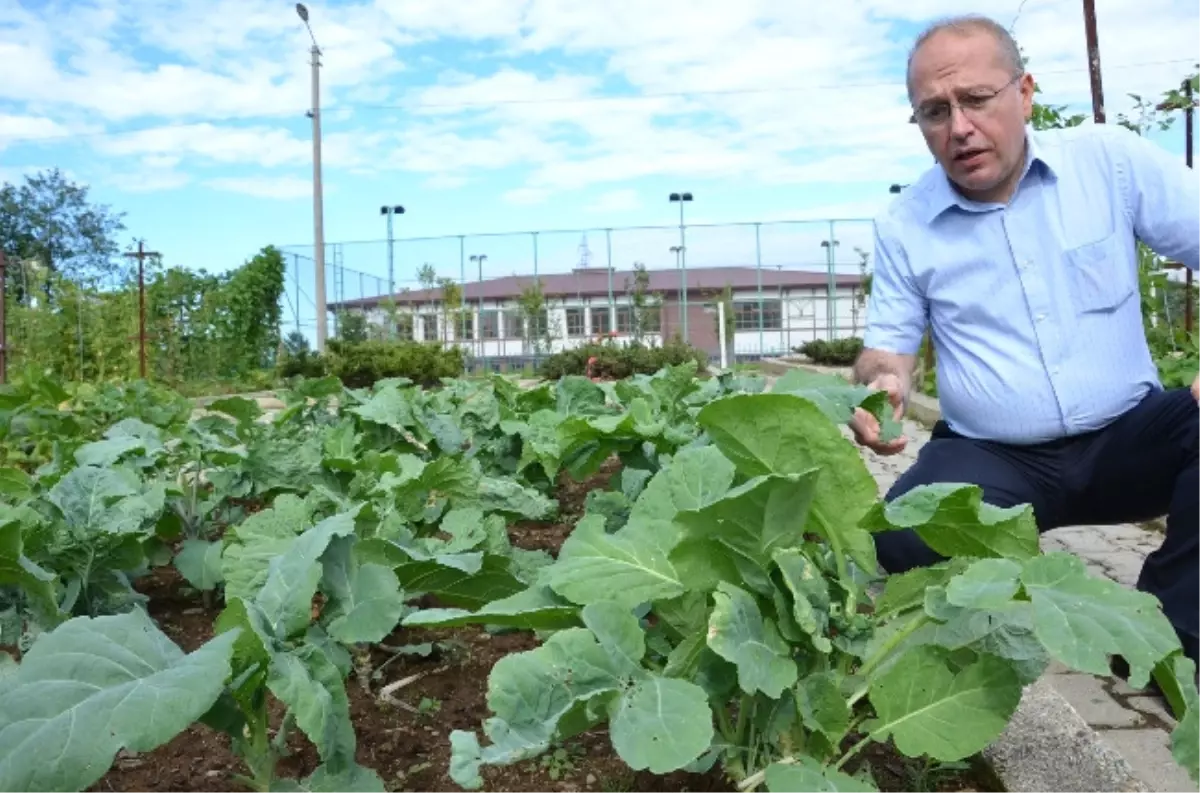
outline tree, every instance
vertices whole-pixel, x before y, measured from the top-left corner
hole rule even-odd
[[[35,261],[51,272],[75,279],[94,278],[113,274],[117,269],[115,258],[120,251],[115,236],[125,230],[121,214],[113,213],[108,206],[93,203],[89,197],[89,187],[69,181],[58,168],[26,176],[20,186],[7,183],[0,185],[0,247],[7,256],[18,261]],[[21,301],[26,300],[18,267],[9,270],[11,294]]]

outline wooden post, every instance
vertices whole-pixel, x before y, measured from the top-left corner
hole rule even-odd
[[[1103,124],[1106,120],[1102,83],[1095,7],[1094,0],[1083,0],[1083,10],[1090,83],[1095,124]]]
[[[139,323],[138,338],[139,348],[139,377],[144,380],[147,376],[146,355],[145,308],[144,259],[148,256],[159,256],[158,252],[148,252],[144,250],[144,242],[139,240],[137,253],[129,252],[124,256],[136,258],[138,262],[138,281]]]

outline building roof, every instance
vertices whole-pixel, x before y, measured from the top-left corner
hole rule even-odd
[[[609,280],[606,267],[577,268],[569,273],[548,273],[538,275],[544,295],[549,298],[608,296]],[[721,267],[689,268],[686,272],[688,292],[716,292],[728,286],[734,290],[758,289],[759,268],[752,266],[725,266]],[[503,301],[517,298],[525,289],[534,285],[535,279],[532,275],[507,276],[479,281],[468,281],[464,288],[464,301]],[[824,288],[827,284],[826,272],[762,267],[761,282],[764,290],[800,288]],[[678,294],[681,287],[679,270],[646,270],[649,280],[648,292],[666,295]],[[441,288],[413,290],[396,294],[396,301],[404,304],[434,302],[441,300]],[[632,287],[635,270],[613,270],[611,285],[613,295],[625,295]],[[376,307],[384,295],[329,303],[330,310],[341,308],[370,309]],[[838,274],[836,278],[837,287],[852,287],[862,285],[858,275]]]

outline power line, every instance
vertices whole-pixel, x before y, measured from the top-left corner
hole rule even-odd
[[[327,106],[324,116],[336,110],[352,110],[388,111],[401,110],[492,108],[510,106],[535,105],[590,104],[645,101],[661,99],[758,95],[877,88],[904,88],[904,82],[879,81],[871,82],[818,84],[753,88],[680,90],[620,95],[498,99],[456,102],[407,102],[396,104],[351,103]],[[278,114],[212,117],[195,121],[162,123],[124,129],[86,133],[71,133],[33,137],[5,137],[0,133],[0,143],[6,146],[14,144],[117,137],[161,130],[195,127],[226,122],[277,119],[283,117]],[[1177,58],[1115,65],[1107,68],[1114,71],[1196,62],[1196,58]],[[1086,73],[1089,69],[1082,68],[1035,71],[1035,76]]]

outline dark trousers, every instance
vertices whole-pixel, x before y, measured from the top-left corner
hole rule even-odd
[[[1151,392],[1142,402],[1102,430],[1027,447],[971,439],[955,434],[942,421],[935,425],[931,440],[920,450],[916,463],[901,476],[885,497],[888,501],[918,486],[941,482],[970,483],[982,487],[984,501],[1002,507],[1031,503],[1040,532],[1065,526],[1138,522],[1168,514],[1166,537],[1159,549],[1147,556],[1136,587],[1159,598],[1189,657],[1197,660],[1200,577],[1200,473],[1198,469],[1198,407],[1188,388]],[[942,560],[909,529],[875,534],[879,560],[885,571],[895,574]]]

